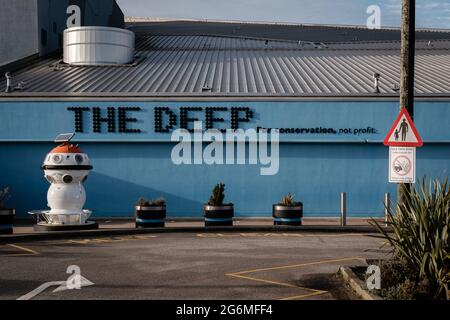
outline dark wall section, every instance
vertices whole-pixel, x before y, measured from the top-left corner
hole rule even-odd
[[[38,28],[37,32],[38,38],[39,52],[42,57],[62,47],[63,37],[63,30],[65,29],[67,17],[66,10],[68,5],[67,1],[38,0]]]
[[[114,1],[113,0],[113,4],[112,13],[109,18],[109,26],[112,26],[120,28],[124,28],[125,26],[125,22],[124,14],[118,4]]]
[[[107,26],[124,28],[124,15],[120,8],[117,4],[115,0],[104,0],[100,1],[96,0],[38,0],[38,14],[39,20],[37,33],[39,38],[40,56],[46,55],[62,48],[63,44],[63,32],[66,27],[66,22],[68,17],[66,10],[69,5],[76,5],[80,7],[81,11],[81,22],[82,26]]]
[[[100,1],[92,0],[69,0],[69,5],[75,5],[79,6],[82,12],[82,22],[83,26],[108,26],[122,28],[124,27],[124,15],[122,11],[118,5],[115,0],[104,0]]]

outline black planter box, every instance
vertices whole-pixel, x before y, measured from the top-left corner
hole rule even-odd
[[[158,228],[165,227],[166,211],[166,206],[136,206],[135,208],[136,228]]]
[[[274,225],[284,225],[299,226],[302,224],[303,210],[303,204],[301,203],[297,206],[286,206],[278,204],[273,205],[273,211]]]
[[[233,226],[234,208],[234,204],[224,204],[219,206],[204,205],[205,227],[212,226]]]
[[[0,234],[13,234],[13,226],[15,213],[15,209],[0,209]]]

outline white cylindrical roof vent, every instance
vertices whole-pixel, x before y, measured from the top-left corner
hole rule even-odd
[[[128,30],[118,28],[106,27],[74,27],[64,30],[64,62],[73,65],[114,65],[127,64],[132,62],[134,58],[135,40],[135,36],[133,32]]]

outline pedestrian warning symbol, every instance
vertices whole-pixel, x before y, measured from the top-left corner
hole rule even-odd
[[[415,147],[421,147],[423,144],[422,140],[417,131],[411,118],[408,113],[406,108],[403,107],[389,132],[384,141],[384,145],[389,146]]]

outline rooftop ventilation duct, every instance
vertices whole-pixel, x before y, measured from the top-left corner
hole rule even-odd
[[[6,71],[5,76],[7,82],[6,83],[6,87],[5,92],[7,93],[11,93],[12,91],[12,77],[10,73]]]
[[[128,30],[118,28],[106,27],[75,27],[64,30],[64,62],[71,65],[80,65],[84,66],[101,65],[119,65],[128,64],[132,62],[134,58],[135,40],[135,36],[133,32]]]
[[[379,82],[381,76],[378,72],[374,73],[373,77],[374,81],[374,93],[380,93]]]

